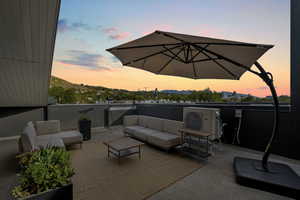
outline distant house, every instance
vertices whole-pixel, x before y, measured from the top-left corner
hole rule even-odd
[[[273,97],[271,96],[267,96],[264,98],[269,99],[273,99]]]
[[[233,92],[222,91],[221,94],[222,98],[225,99],[235,98],[238,99],[244,98],[249,96],[248,94],[244,94]]]

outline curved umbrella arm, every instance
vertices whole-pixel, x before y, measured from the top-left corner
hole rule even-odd
[[[273,143],[274,139],[278,134],[279,118],[279,103],[277,94],[273,82],[273,77],[271,73],[265,71],[261,65],[257,62],[254,62],[255,66],[257,67],[260,72],[258,75],[268,86],[271,92],[273,98],[274,108],[274,113],[273,124],[272,133],[270,138],[265,149],[264,154],[262,160],[262,166],[264,170],[269,171],[268,162],[269,157],[271,152],[271,147]]]

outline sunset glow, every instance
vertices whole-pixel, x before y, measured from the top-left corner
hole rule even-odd
[[[232,91],[259,96],[265,96],[270,95],[264,83],[257,77],[248,72],[243,75],[240,81],[232,80],[197,80],[159,75],[128,67],[122,66],[119,61],[106,51],[106,49],[137,38],[157,30],[167,31],[246,42],[272,44],[276,46],[268,51],[259,61],[268,71],[272,72],[277,90],[280,95],[290,95],[290,36],[289,1],[265,0],[246,1],[242,0],[230,0],[222,1],[218,0],[206,1],[188,0],[190,1],[171,0],[161,1],[157,0],[151,1],[100,1],[96,0],[84,1],[74,0],[72,1],[62,1],[52,72],[52,75],[59,77],[74,83],[79,83],[131,90],[153,90],[157,87],[160,91],[166,89],[189,90],[201,90],[207,88],[218,91]]]

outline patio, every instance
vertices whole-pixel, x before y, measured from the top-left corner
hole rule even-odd
[[[105,147],[101,142],[122,135],[122,126],[114,126],[109,129],[99,128],[92,136],[92,140],[84,143],[82,149],[73,148],[70,150],[72,155],[73,165],[77,173],[73,179],[74,185],[74,199],[97,199],[101,197],[105,199],[134,199],[148,199],[152,200],[167,199],[237,199],[289,199],[289,198],[238,185],[235,181],[232,166],[233,157],[237,155],[254,158],[259,158],[261,154],[255,151],[230,145],[220,145],[214,156],[209,158],[206,162],[197,162],[191,159],[178,156],[175,152],[168,153],[159,150],[147,145],[143,147],[143,153],[141,162],[136,156],[122,160],[120,165],[112,158],[108,161]],[[14,157],[17,152],[17,144],[16,140],[0,141],[1,148],[0,157],[1,166],[0,167],[0,199],[7,199],[8,191],[11,186],[15,181],[16,163]],[[300,171],[300,162],[282,157],[278,156],[271,157],[281,162],[288,163],[299,175]],[[91,165],[86,165],[85,161],[92,160]]]

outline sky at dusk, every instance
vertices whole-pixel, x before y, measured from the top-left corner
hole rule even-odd
[[[232,40],[275,45],[258,61],[264,66],[266,70],[272,72],[277,90],[280,95],[290,95],[290,0],[211,0],[207,1],[193,0],[88,0],[62,0],[52,71],[52,75],[59,77],[74,83],[78,83],[130,90],[155,90],[173,89],[182,90],[201,90],[207,88],[218,91],[233,91],[260,96],[265,96],[270,94],[264,83],[257,77],[246,71],[240,80],[197,80],[159,75],[133,68],[122,66],[120,62],[108,52],[105,49],[133,40],[157,30],[173,32]]]

